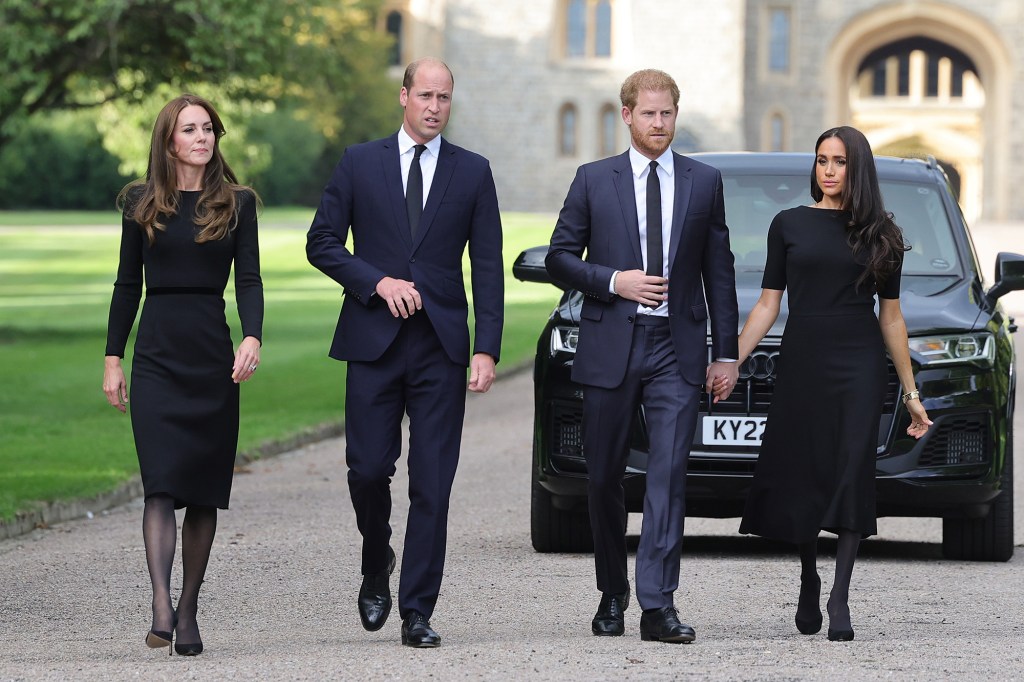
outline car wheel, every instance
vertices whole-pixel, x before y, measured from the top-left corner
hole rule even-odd
[[[555,506],[552,494],[540,484],[535,466],[533,466],[531,508],[531,540],[535,551],[545,553],[567,552],[572,553],[593,552],[593,537],[588,513],[585,506],[581,509],[564,510]]]
[[[963,560],[986,561],[1007,561],[1012,557],[1014,549],[1013,456],[1012,426],[1008,428],[1006,448],[1006,458],[1000,481],[1001,492],[993,502],[988,515],[979,519],[943,519],[943,540],[942,551],[944,558]]]

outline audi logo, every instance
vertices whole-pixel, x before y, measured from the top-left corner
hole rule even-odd
[[[762,380],[771,379],[775,380],[776,376],[779,352],[775,351],[771,352],[758,350],[751,354],[744,362],[739,369],[739,378],[743,380],[748,380],[752,378]]]

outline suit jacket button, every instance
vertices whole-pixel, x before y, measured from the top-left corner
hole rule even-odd
[[[629,323],[633,323],[634,321],[634,316],[629,316],[628,315],[627,320]]]
[[[411,258],[410,259],[410,263],[415,263],[416,261],[417,260],[413,257]]]

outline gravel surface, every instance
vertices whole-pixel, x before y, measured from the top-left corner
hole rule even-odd
[[[666,679],[1024,679],[1024,513],[1024,465],[1016,468],[1017,555],[1009,563],[965,563],[940,559],[941,522],[933,519],[879,519],[879,536],[865,543],[854,574],[851,603],[857,640],[830,644],[823,635],[800,636],[793,624],[799,580],[798,561],[787,548],[736,534],[737,520],[689,519],[677,603],[682,619],[697,627],[698,639],[692,646],[641,642],[636,603],[626,612],[626,637],[594,638],[589,623],[598,602],[590,555],[537,555],[529,542],[529,467],[532,420],[531,374],[525,371],[502,379],[488,396],[470,396],[462,460],[453,495],[446,580],[432,623],[444,639],[439,649],[415,650],[400,646],[397,607],[383,630],[371,634],[361,629],[354,601],[359,582],[358,537],[346,487],[342,440],[332,439],[253,464],[236,476],[231,510],[223,513],[201,601],[200,620],[207,652],[196,658],[169,657],[142,644],[150,620],[148,579],[141,536],[142,501],[0,542],[0,680],[198,680],[535,679],[539,680]],[[404,533],[407,489],[402,459],[394,485],[396,550]],[[834,542],[825,538],[819,563],[825,594],[830,584]],[[994,231],[978,251],[1007,248]],[[1017,433],[1024,433],[1024,410],[1017,410]],[[631,533],[639,532],[639,518],[631,518]],[[171,584],[181,587],[178,570]]]
[[[142,644],[149,621],[149,589],[141,537],[141,501],[0,543],[0,679],[283,679],[669,679],[944,678],[961,677],[1008,679],[1023,676],[1022,549],[1009,564],[944,562],[939,551],[941,525],[937,520],[881,519],[879,537],[866,543],[855,571],[851,601],[857,638],[853,643],[829,643],[823,635],[799,636],[792,623],[798,587],[798,562],[786,548],[735,534],[736,520],[689,520],[677,603],[683,619],[697,627],[698,641],[690,646],[640,642],[637,605],[627,610],[627,636],[595,639],[588,628],[598,601],[590,555],[537,555],[529,544],[530,372],[522,372],[500,381],[489,395],[470,397],[462,460],[453,495],[446,581],[432,622],[444,640],[437,650],[413,650],[400,646],[397,609],[381,632],[363,631],[354,603],[359,581],[358,536],[346,489],[341,440],[332,439],[254,464],[236,477],[231,510],[223,514],[201,602],[201,623],[207,651],[197,658],[169,657]],[[403,537],[407,503],[402,463],[394,484],[396,537]],[[819,567],[827,591],[834,543],[824,539]]]

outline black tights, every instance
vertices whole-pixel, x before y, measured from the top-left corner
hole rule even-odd
[[[830,629],[842,631],[853,629],[848,605],[849,587],[861,537],[860,533],[854,531],[840,530],[838,534],[836,558],[835,576],[827,607]],[[796,618],[806,621],[812,621],[821,617],[819,602],[820,594],[820,581],[816,567],[817,539],[799,545],[801,564],[801,589]]]
[[[217,526],[217,508],[204,506],[188,506],[182,526],[183,583],[177,610],[173,610],[170,593],[170,579],[177,537],[173,497],[161,494],[146,497],[143,519],[143,533],[148,567],[152,583],[153,597],[152,630],[167,632],[173,629],[176,616],[178,620],[177,634],[184,643],[201,642],[196,618],[198,607],[198,593],[204,578]]]

